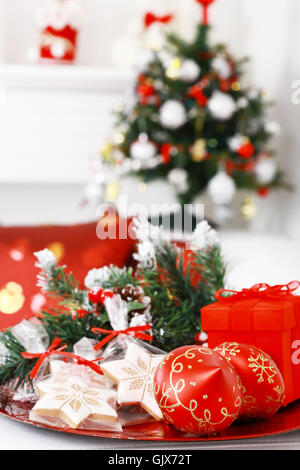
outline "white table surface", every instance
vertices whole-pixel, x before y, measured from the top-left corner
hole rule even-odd
[[[30,425],[14,421],[9,418],[4,416],[0,416],[0,450],[109,450],[113,451],[118,450],[190,450],[194,449],[211,450],[229,450],[233,449],[237,450],[256,449],[279,449],[300,450],[300,431],[284,434],[255,439],[233,441],[215,442],[188,442],[184,443],[176,442],[159,442],[131,441],[112,439],[105,439],[74,435],[36,428]]]
[[[162,449],[178,450],[201,449],[300,449],[300,431],[279,435],[256,439],[223,442],[165,443],[134,441],[125,441],[109,439],[92,438],[66,434],[35,428],[29,425],[13,421],[6,417],[0,415],[0,449],[57,450],[88,450],[99,449],[116,450],[151,449],[155,450]],[[223,232],[221,238],[228,267],[228,285],[236,288],[249,287],[256,282],[267,282],[271,284],[285,283],[295,279],[300,279],[300,254],[298,243],[278,236],[252,234],[240,232]]]

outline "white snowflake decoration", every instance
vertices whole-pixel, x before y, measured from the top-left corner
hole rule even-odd
[[[57,259],[53,252],[48,249],[44,249],[42,250],[34,253],[34,254],[38,261],[35,264],[35,266],[48,273],[50,272],[56,267],[57,263]]]
[[[99,269],[95,268],[89,271],[86,277],[84,282],[86,287],[90,289],[97,286],[102,286],[104,282],[108,281],[108,280],[110,276],[110,270],[108,266],[104,266],[103,268],[99,268]]]
[[[211,228],[207,221],[201,221],[197,226],[192,236],[191,245],[193,249],[200,250],[206,250],[218,245],[219,245],[219,238],[217,232]]]
[[[155,226],[149,223],[146,217],[139,217],[134,219],[134,230],[137,238],[139,242],[137,248],[138,252],[134,254],[134,259],[137,260],[140,267],[146,267],[150,268],[156,266],[155,254],[155,250],[161,243],[164,237],[161,227]]]
[[[34,253],[34,254],[38,261],[34,264],[42,271],[37,276],[37,286],[40,287],[43,292],[47,292],[48,288],[48,282],[52,272],[55,268],[57,264],[57,259],[53,252],[48,249],[45,249],[40,251]]]
[[[89,289],[96,287],[102,287],[106,281],[107,282],[110,279],[112,275],[112,271],[117,275],[121,276],[122,274],[126,272],[126,268],[119,268],[115,266],[111,265],[109,266],[105,266],[101,268],[95,268],[89,271],[86,277],[84,282],[85,286]]]

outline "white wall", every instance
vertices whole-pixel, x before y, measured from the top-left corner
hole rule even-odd
[[[84,25],[81,36],[78,60],[78,64],[105,66],[111,65],[111,48],[117,37],[128,34],[142,23],[143,13],[149,9],[163,13],[167,11],[178,11],[179,0],[154,0],[150,2],[146,0],[81,0],[84,13]],[[6,62],[24,62],[27,52],[36,43],[36,35],[34,17],[35,13],[41,4],[48,4],[52,0],[0,0],[0,4],[6,8],[7,39]]]

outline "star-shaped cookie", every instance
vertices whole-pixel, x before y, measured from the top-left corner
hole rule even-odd
[[[153,388],[154,377],[158,366],[164,357],[164,355],[153,355],[134,342],[130,342],[124,358],[125,359],[106,362],[101,364],[101,368],[105,374],[118,384],[118,403],[125,406],[138,404],[153,417],[158,421],[164,418],[156,401]]]

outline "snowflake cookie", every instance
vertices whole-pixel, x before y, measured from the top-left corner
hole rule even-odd
[[[155,355],[151,354],[142,347],[133,342],[130,342],[127,350],[124,359],[106,362],[101,364],[102,369],[105,374],[118,384],[118,398],[117,400],[120,405],[139,405],[153,417],[158,421],[164,418],[156,401],[153,388],[154,377],[157,369],[165,355]]]

